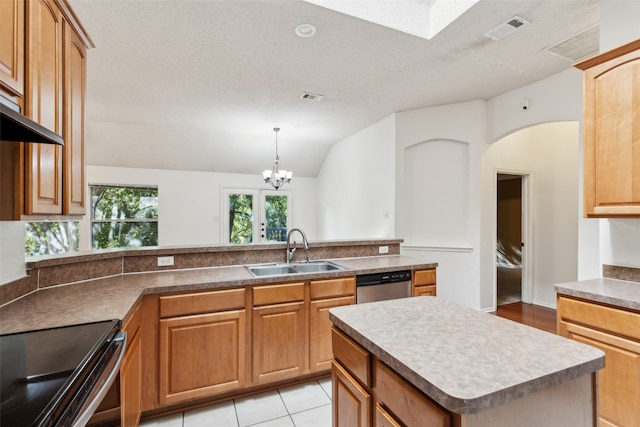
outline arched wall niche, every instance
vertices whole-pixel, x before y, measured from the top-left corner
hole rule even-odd
[[[469,245],[469,207],[470,177],[469,173],[470,151],[469,144],[463,141],[447,139],[429,139],[404,148],[404,170],[405,220],[404,229],[408,231],[404,238],[407,245],[418,245],[436,247],[463,247]]]

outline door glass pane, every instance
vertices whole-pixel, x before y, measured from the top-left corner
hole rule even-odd
[[[247,194],[230,194],[228,206],[229,208],[229,242],[239,244],[253,243],[253,195]]]
[[[266,227],[265,231],[266,235],[266,240],[271,242],[286,241],[287,233],[288,205],[288,196],[276,195],[267,195],[265,198],[265,203]]]

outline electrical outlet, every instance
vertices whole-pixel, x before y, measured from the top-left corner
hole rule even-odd
[[[379,246],[379,254],[385,254],[389,253],[389,249],[388,246]]]
[[[157,257],[157,265],[160,266],[173,266],[174,264],[174,257],[172,256],[165,256],[161,257]]]

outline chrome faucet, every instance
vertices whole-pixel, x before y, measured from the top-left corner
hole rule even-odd
[[[308,246],[308,242],[305,233],[301,229],[297,228],[292,228],[288,233],[287,237],[286,256],[286,263],[290,262],[296,250],[296,243],[297,242],[293,241],[293,248],[291,245],[291,239],[292,233],[296,231],[300,233],[303,239],[303,243],[305,251],[308,251],[309,247]],[[306,259],[309,263],[309,258],[308,253]]]

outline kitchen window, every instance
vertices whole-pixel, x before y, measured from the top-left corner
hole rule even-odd
[[[71,221],[69,222],[27,222],[25,225],[25,256],[27,257],[52,254],[79,251],[79,223]]]
[[[284,191],[249,189],[235,189],[225,188],[222,192],[223,196],[222,209],[222,239],[223,243],[240,244],[279,242],[286,241],[287,233],[291,225],[292,211],[292,191]]]
[[[128,186],[106,185],[90,185],[91,199],[91,215],[92,249],[100,249],[118,247],[133,247],[158,246],[158,186]]]

